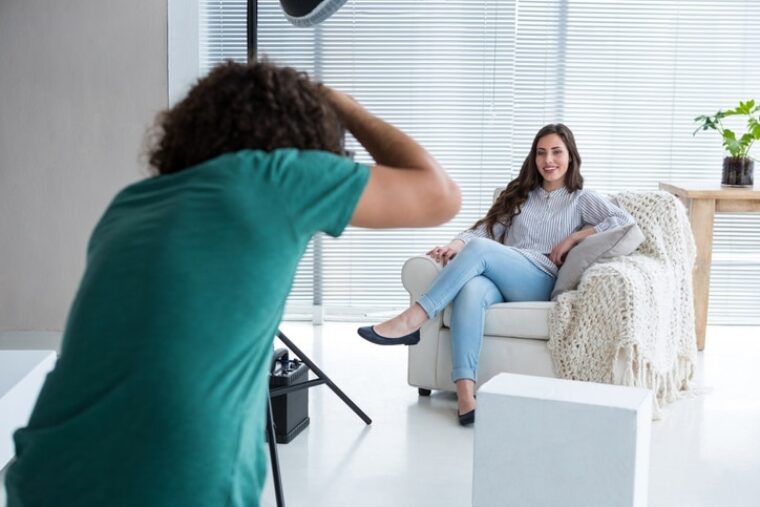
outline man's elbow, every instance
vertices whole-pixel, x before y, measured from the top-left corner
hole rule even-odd
[[[435,221],[430,225],[441,225],[453,219],[458,213],[461,207],[461,192],[459,187],[454,181],[449,179],[445,184],[444,183],[433,198],[434,206],[431,208],[435,209],[434,217],[430,217]]]

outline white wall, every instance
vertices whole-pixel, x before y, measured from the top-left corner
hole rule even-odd
[[[141,158],[145,128],[152,123],[155,113],[167,105],[167,2],[151,0],[116,1],[112,0],[0,0],[0,330],[61,330],[83,270],[86,243],[93,226],[112,197],[122,186],[147,175],[146,163]]]

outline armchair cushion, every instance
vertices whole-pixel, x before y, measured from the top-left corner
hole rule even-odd
[[[499,303],[488,307],[485,318],[484,335],[542,340],[548,340],[548,315],[555,303],[551,302],[538,301],[536,302],[521,302]],[[444,310],[443,317],[443,325],[448,328],[451,320],[451,305]]]
[[[571,249],[559,271],[551,297],[553,301],[561,294],[577,287],[584,271],[593,264],[600,261],[621,255],[627,255],[633,252],[646,239],[636,223],[593,234]]]

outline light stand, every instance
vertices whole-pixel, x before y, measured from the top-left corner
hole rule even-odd
[[[284,495],[281,480],[277,450],[271,400],[275,397],[299,390],[325,384],[368,425],[373,422],[326,374],[283,333],[278,330],[277,338],[289,349],[316,375],[316,379],[285,386],[270,388],[270,394],[267,411],[267,434],[277,507],[284,507]],[[258,0],[247,0],[247,52],[249,61],[255,61],[257,56],[257,38]]]
[[[276,446],[275,431],[271,399],[292,392],[325,384],[368,425],[372,423],[371,419],[305,354],[279,329],[276,337],[289,349],[315,374],[317,378],[285,386],[270,388],[270,394],[267,411],[267,435],[277,506],[284,507],[284,495],[282,487],[278,456]]]

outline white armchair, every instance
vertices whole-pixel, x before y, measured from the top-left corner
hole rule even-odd
[[[614,328],[620,336],[638,341],[637,347],[623,347],[610,361],[609,374],[599,381],[646,386],[645,367],[652,366],[661,376],[652,381],[681,385],[692,363],[692,353],[684,345],[690,335],[688,325],[692,309],[690,276],[684,275],[689,283],[670,286],[681,288],[674,294],[661,295],[660,303],[672,304],[682,324],[674,327],[667,311],[647,307],[654,299],[646,297],[650,292],[637,293],[639,306],[629,321],[620,318],[614,323],[627,326],[623,332],[619,326]],[[557,302],[514,302],[491,305],[486,311],[483,340],[478,370],[478,383],[482,384],[495,375],[502,372],[559,378],[549,347],[549,317]],[[679,252],[684,258],[678,267],[688,274],[689,243],[694,243],[689,231],[681,230],[688,225],[683,208],[672,196],[659,192],[633,192],[626,200],[641,205],[633,214],[643,229],[646,241],[634,255],[639,266],[651,266],[653,274],[669,273],[675,264],[663,264],[661,252]],[[408,348],[408,384],[418,388],[421,395],[428,395],[432,389],[455,391],[457,386],[450,380],[451,370],[450,321],[451,311],[450,305],[437,317],[428,321],[422,328],[420,343]],[[402,268],[402,282],[413,303],[426,291],[442,267],[429,258],[420,256],[409,259]],[[587,271],[594,273],[592,281],[601,276],[613,286],[621,275],[618,271],[627,271],[621,259],[617,266],[597,266]],[[670,374],[670,358],[675,365],[674,353],[679,357],[680,370]],[[657,350],[669,350],[668,359],[658,362]],[[654,355],[639,355],[644,344]],[[577,311],[567,307],[570,299],[564,299],[564,313]],[[678,248],[665,248],[663,244],[678,242]],[[632,379],[633,368],[640,372],[641,378]],[[672,342],[677,342],[680,347],[676,353]],[[647,279],[644,284],[648,286],[655,282]],[[628,282],[637,283],[638,278],[632,278]],[[638,326],[633,334],[633,320]],[[690,293],[678,296],[678,291]],[[584,373],[575,378],[586,378]]]

